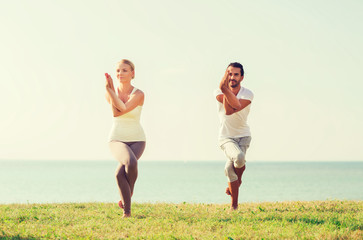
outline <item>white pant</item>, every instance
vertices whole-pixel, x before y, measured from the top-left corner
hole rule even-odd
[[[247,137],[234,138],[230,138],[224,139],[220,141],[220,146],[221,148],[224,152],[227,158],[228,158],[225,167],[225,173],[229,181],[229,182],[233,182],[237,180],[238,178],[234,170],[234,168],[241,168],[245,165],[246,161],[245,158],[246,152],[249,146],[251,141],[251,137],[249,136],[245,136]]]

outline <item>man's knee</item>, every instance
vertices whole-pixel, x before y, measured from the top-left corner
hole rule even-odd
[[[233,168],[231,164],[230,167],[225,167],[225,174],[227,177],[229,182],[233,182],[239,179],[238,178],[238,177]]]
[[[243,152],[239,152],[241,153],[238,153],[234,161],[234,167],[238,168],[242,168],[245,164],[246,163],[245,158],[245,154]]]

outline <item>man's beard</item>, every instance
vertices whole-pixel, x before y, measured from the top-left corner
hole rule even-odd
[[[231,88],[235,88],[239,86],[239,83],[238,82],[234,80],[230,80],[231,86],[230,84]]]

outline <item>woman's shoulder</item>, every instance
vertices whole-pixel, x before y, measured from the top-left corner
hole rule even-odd
[[[139,106],[143,106],[144,102],[145,96],[143,91],[135,87],[134,87],[135,89],[133,91],[133,97],[139,102],[138,104]]]
[[[144,92],[142,90],[135,87],[133,88],[135,88],[134,93],[135,95],[144,96]]]

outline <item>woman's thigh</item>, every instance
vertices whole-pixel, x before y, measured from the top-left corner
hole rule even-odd
[[[110,149],[112,154],[117,161],[121,164],[124,165],[128,165],[130,162],[132,158],[136,158],[128,145],[122,142],[116,141],[111,141],[109,144]]]
[[[129,146],[136,158],[137,159],[139,159],[143,153],[145,149],[146,143],[145,141],[138,141],[140,142],[135,142],[125,143]]]

